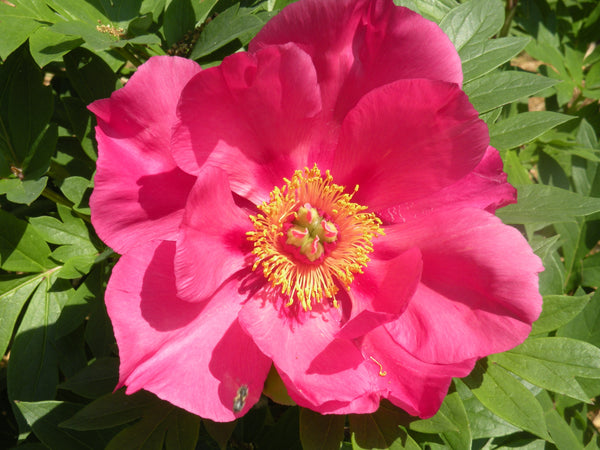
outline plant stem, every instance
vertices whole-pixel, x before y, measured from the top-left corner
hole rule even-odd
[[[46,187],[43,191],[41,195],[55,203],[60,204],[69,208],[79,217],[86,222],[91,224],[91,220],[90,216],[83,214],[78,211],[74,209],[74,203],[69,200],[65,197],[61,195]]]

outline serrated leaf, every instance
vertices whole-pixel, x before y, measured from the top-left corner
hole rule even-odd
[[[418,449],[420,448],[408,434],[399,424],[406,423],[408,418],[407,414],[386,401],[382,401],[379,408],[375,413],[358,415],[349,415],[350,430],[352,434],[352,445],[355,450],[360,449],[387,448],[395,450],[406,449]]]
[[[532,74],[514,71],[507,71],[490,74],[476,79],[464,85],[464,89],[473,105],[481,114],[491,110],[520,99],[525,98],[554,85],[559,81],[548,78]]]
[[[504,38],[492,39],[485,41],[478,41],[467,45],[461,49],[459,53],[462,63],[464,83],[471,81],[492,71],[518,54],[529,43],[529,38],[523,37],[506,37]]]
[[[547,224],[573,221],[575,217],[580,217],[590,215],[600,211],[600,198],[585,197],[579,194],[555,187],[537,184],[518,187],[518,203],[499,209],[496,214],[507,224]]]
[[[3,312],[0,315],[0,354],[4,355],[12,336],[14,327],[21,311],[31,294],[42,280],[45,274],[41,274],[30,276],[13,276],[0,278],[0,310]]]
[[[5,270],[9,271],[26,272],[43,272],[55,266],[48,258],[50,254],[50,250],[48,246],[38,233],[27,223],[0,209],[0,229],[3,231],[0,234],[0,267]]]
[[[44,401],[42,402],[19,402],[17,406],[31,427],[36,436],[47,446],[52,449],[70,450],[93,449],[103,449],[106,442],[99,433],[92,433],[94,434],[77,432],[60,428],[58,424],[76,413],[82,406],[74,403],[55,401]]]
[[[576,381],[575,376],[600,378],[600,349],[584,342],[563,338],[546,338],[530,339],[513,350],[489,358],[495,362],[533,384],[548,390],[570,396],[584,402],[589,400],[587,395]]]
[[[542,407],[530,391],[504,369],[494,364],[485,365],[484,361],[479,361],[471,374],[463,380],[482,404],[491,411],[508,422],[522,429],[530,432],[545,439],[550,439],[546,429],[544,415]]]
[[[535,111],[522,113],[496,123],[490,126],[490,145],[498,149],[508,149],[520,146],[533,140],[544,133],[560,124],[575,118],[576,117],[548,111]]]
[[[557,329],[567,323],[579,314],[584,307],[589,303],[589,295],[577,296],[555,295],[544,296],[542,313],[537,320],[533,324],[531,333],[532,335],[545,333]]]
[[[322,415],[316,412],[303,408],[300,411],[300,438],[303,448],[326,450],[338,450],[344,437],[345,415]]]
[[[85,398],[97,398],[103,395],[112,393],[118,381],[118,374],[119,362],[118,358],[98,358],[82,370],[59,385],[61,389],[69,390]]]
[[[491,37],[499,31],[504,22],[504,12],[501,2],[494,0],[470,0],[451,10],[447,14],[440,23],[440,27],[446,33],[459,52],[466,45],[473,42],[485,40]]]

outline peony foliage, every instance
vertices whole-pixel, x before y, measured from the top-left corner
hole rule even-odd
[[[600,9],[595,1],[403,0],[130,1],[16,0],[0,3],[0,315],[2,447],[41,446],[48,448],[334,448],[598,448],[598,416],[594,401],[600,394],[600,300],[595,294],[600,279],[598,257],[600,197],[599,178]]]

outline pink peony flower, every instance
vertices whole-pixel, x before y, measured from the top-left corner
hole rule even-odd
[[[122,256],[114,268],[105,296],[120,352],[120,383],[130,393],[143,388],[182,408],[214,421],[230,421],[245,413],[260,397],[266,376],[273,364],[295,403],[321,413],[370,413],[384,397],[414,416],[429,417],[437,411],[453,377],[467,376],[478,358],[515,347],[526,338],[542,307],[537,285],[541,264],[518,231],[493,216],[494,209],[515,201],[515,190],[507,183],[497,151],[489,146],[488,130],[461,89],[461,64],[455,49],[437,25],[387,0],[300,0],[271,20],[250,44],[249,52],[228,56],[219,67],[202,70],[191,60],[157,56],[141,66],[124,88],[89,106],[97,116],[98,168],[91,202],[93,223],[100,237]]]

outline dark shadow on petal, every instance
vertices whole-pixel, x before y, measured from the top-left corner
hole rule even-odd
[[[137,180],[137,185],[140,186],[138,197],[138,202],[147,215],[150,220],[158,219],[184,208],[188,195],[194,184],[196,177],[190,175],[177,168],[168,172],[160,173],[153,175],[143,176]]]

